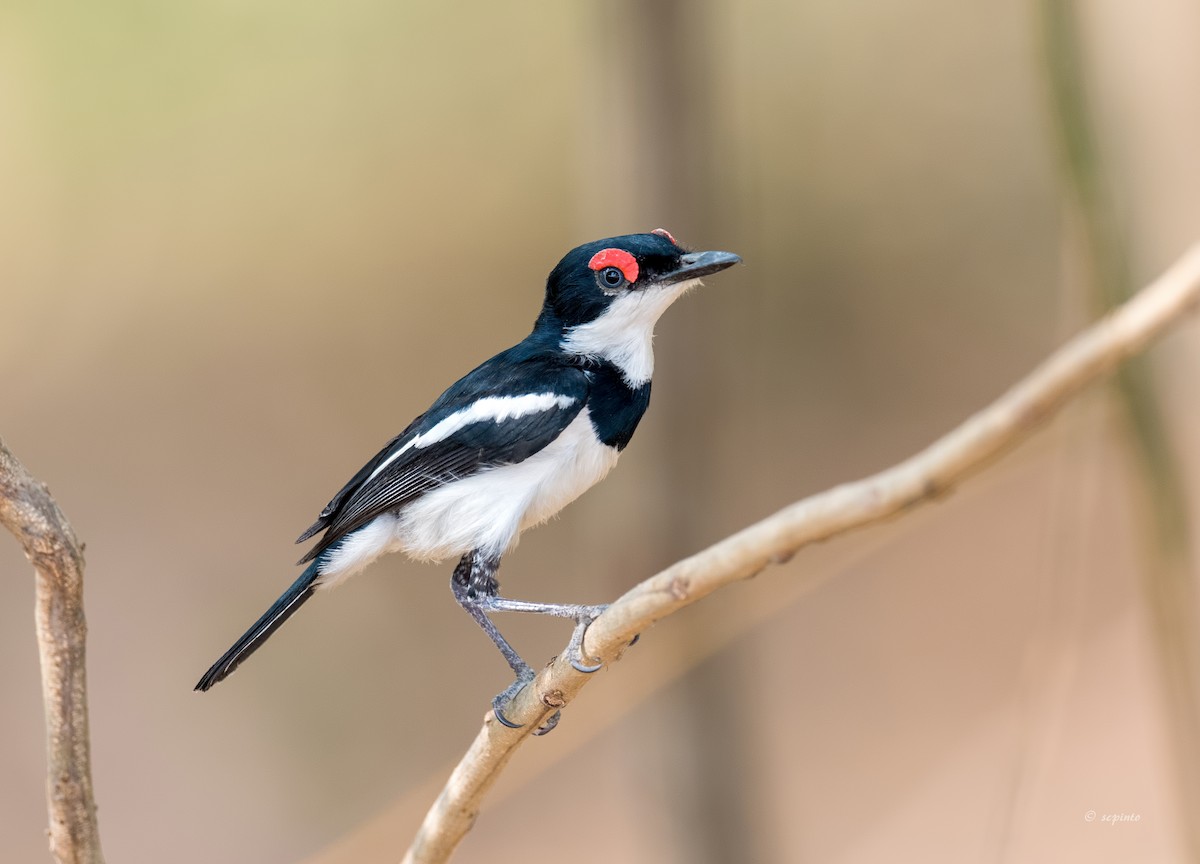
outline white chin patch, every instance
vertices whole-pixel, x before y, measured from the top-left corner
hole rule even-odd
[[[652,288],[628,292],[614,299],[602,315],[593,321],[569,329],[561,343],[561,348],[569,353],[602,358],[611,362],[620,369],[625,380],[631,387],[638,387],[651,380],[654,365],[652,345],[654,325],[670,305],[683,294],[700,283],[700,279],[693,279],[662,288]]]

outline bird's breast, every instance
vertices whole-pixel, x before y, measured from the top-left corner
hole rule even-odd
[[[604,477],[616,463],[620,451],[599,441],[587,408],[583,409],[558,437],[541,450],[519,463],[495,467],[430,491],[402,509],[395,531],[400,547],[416,559],[438,560],[477,550],[500,556],[516,542],[521,531],[548,519]]]
[[[543,479],[538,483],[520,526],[522,530],[547,520],[606,476],[616,463],[620,452],[616,447],[603,443],[598,436],[588,408],[586,406],[555,441],[526,461],[534,461],[545,453],[546,463]]]

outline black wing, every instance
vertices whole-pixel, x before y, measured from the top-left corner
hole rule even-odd
[[[297,538],[296,543],[302,543],[329,526],[331,518],[346,499],[367,480],[378,466],[411,438],[418,434],[422,422],[427,415],[422,415],[417,418],[401,433],[392,439],[354,475],[322,510],[317,520]]]
[[[496,466],[521,462],[553,441],[580,412],[588,399],[588,378],[582,370],[560,366],[547,359],[510,357],[513,348],[484,364],[447,390],[432,407],[370,460],[332,500],[315,523],[299,538],[298,543],[324,530],[322,539],[301,559],[301,563],[312,560],[337,541],[382,514],[396,509],[434,488]],[[565,397],[550,408],[499,421],[489,418],[465,425],[441,441],[422,447],[406,447],[412,439],[482,398],[532,395],[549,394]]]

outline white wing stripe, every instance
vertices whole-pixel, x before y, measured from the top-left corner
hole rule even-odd
[[[577,401],[574,397],[552,393],[542,393],[517,396],[494,396],[481,398],[469,406],[444,418],[427,431],[413,437],[378,466],[364,482],[368,482],[373,479],[395,460],[411,448],[421,449],[447,439],[466,426],[488,420],[498,423],[530,414],[555,409],[565,409]]]

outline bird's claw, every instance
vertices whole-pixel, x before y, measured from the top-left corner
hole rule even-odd
[[[591,674],[601,669],[604,665],[602,661],[592,665],[585,662],[583,651],[583,639],[589,624],[607,607],[599,606],[590,609],[587,613],[575,619],[577,623],[567,649],[567,653],[570,664],[575,670],[585,674]]]
[[[602,661],[593,665],[588,664],[583,654],[583,639],[589,624],[605,610],[606,606],[592,606],[588,607],[572,607],[571,611],[575,618],[576,625],[567,648],[567,656],[572,667],[582,673],[589,674],[600,670],[604,665]],[[510,686],[496,696],[492,702],[492,709],[497,722],[508,728],[518,729],[524,726],[509,719],[504,712],[504,708],[525,686],[533,681],[535,677],[533,670],[523,663],[514,663],[514,668],[517,672],[517,678]],[[547,734],[556,727],[561,717],[561,712],[557,711],[531,734],[538,736]]]
[[[548,717],[544,723],[536,730],[532,734],[539,737],[549,733],[556,727],[561,717],[561,711],[555,711],[555,713]]]
[[[492,707],[494,716],[499,723],[509,728],[516,729],[521,728],[523,724],[512,722],[505,715],[501,707],[500,697],[498,695],[493,701]]]
[[[524,686],[532,681],[532,677],[527,678],[519,677],[509,688],[494,697],[492,704],[493,713],[497,721],[507,728],[516,729],[523,728],[523,724],[514,722],[505,715],[503,708]],[[557,711],[543,722],[532,734],[536,736],[542,736],[553,730],[557,725],[561,717],[561,711]]]
[[[514,729],[521,728],[525,724],[516,723],[508,719],[503,709],[525,686],[533,681],[535,677],[533,671],[530,669],[523,673],[519,673],[514,682],[494,697],[492,701],[493,713],[498,722],[507,727]]]

